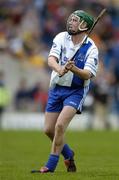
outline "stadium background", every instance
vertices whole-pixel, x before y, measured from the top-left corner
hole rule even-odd
[[[55,180],[71,180],[95,180],[118,180],[119,178],[119,127],[119,0],[0,0],[0,129],[0,179],[3,180]],[[96,26],[91,36],[95,40],[100,52],[100,66],[97,77],[92,81],[90,92],[86,100],[83,113],[75,117],[69,127],[73,131],[67,131],[65,138],[75,152],[75,158],[77,166],[77,173],[66,173],[62,156],[55,173],[47,174],[30,174],[31,169],[37,169],[44,165],[50,150],[51,145],[49,140],[42,131],[44,123],[44,110],[47,99],[47,93],[51,71],[47,65],[47,58],[49,50],[51,46],[53,37],[59,32],[65,30],[66,20],[69,14],[76,9],[83,9],[89,11],[96,17],[105,6],[108,10],[102,20]]]
[[[83,9],[91,13],[96,17],[103,8],[107,8],[107,13],[96,26],[91,36],[95,41],[99,49],[100,55],[99,53],[100,64],[98,74],[91,84],[90,92],[86,99],[84,107],[84,113],[80,116],[76,116],[70,125],[70,129],[114,129],[114,130],[119,128],[119,1],[117,0],[57,0],[0,0],[0,109],[0,120],[1,128],[6,129],[35,129],[42,129],[44,120],[44,111],[47,100],[47,94],[51,70],[47,67],[47,58],[49,50],[52,44],[52,39],[57,33],[66,29],[66,19],[71,12],[77,9]],[[4,86],[4,91],[1,90]]]

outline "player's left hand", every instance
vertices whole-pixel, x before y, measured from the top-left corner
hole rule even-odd
[[[70,60],[66,62],[68,63],[65,64],[65,68],[67,71],[71,70],[74,65],[74,61]]]

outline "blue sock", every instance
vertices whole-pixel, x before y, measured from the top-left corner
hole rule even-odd
[[[62,150],[62,152],[61,152],[64,157],[64,159],[70,159],[72,156],[72,151],[68,145],[66,144],[65,144]]]
[[[54,154],[50,154],[48,161],[45,166],[52,172],[54,171],[56,167],[59,160],[59,156]]]

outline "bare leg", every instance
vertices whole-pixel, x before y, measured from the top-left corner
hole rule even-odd
[[[76,170],[76,168],[72,154],[72,153],[69,147],[65,143],[65,147],[64,144],[64,134],[67,127],[74,115],[75,115],[76,111],[73,107],[67,106],[65,106],[61,112],[62,113],[46,113],[45,116],[46,120],[45,121],[45,130],[46,134],[50,137],[51,140],[53,140],[52,146],[51,153],[45,166],[40,169],[41,174],[42,173],[45,173],[51,171],[49,172],[54,172],[55,169],[59,160],[59,156],[62,150],[62,153],[65,158],[67,158],[66,156],[70,157],[72,159],[68,160],[68,165],[66,162],[65,164],[68,172],[75,172]]]
[[[50,141],[53,141],[54,135],[55,127],[59,114],[60,113],[57,113],[53,112],[55,113],[46,112],[45,114],[45,118],[44,131],[47,136],[52,140]]]
[[[68,106],[64,106],[64,107],[57,120],[55,127],[55,133],[52,145],[51,154],[54,154],[59,155],[61,153],[64,143],[64,134],[67,127],[74,116],[76,112],[76,109],[72,108],[74,107]]]

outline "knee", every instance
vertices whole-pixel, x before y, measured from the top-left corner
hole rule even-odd
[[[48,137],[52,138],[54,135],[54,133],[52,129],[44,127],[46,128],[44,128],[44,132]]]
[[[55,133],[59,134],[57,135],[62,135],[64,132],[64,128],[62,124],[56,124],[55,129]]]

